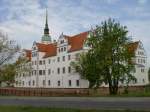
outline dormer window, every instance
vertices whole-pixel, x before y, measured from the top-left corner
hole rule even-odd
[[[66,47],[64,47],[64,51],[66,51]]]
[[[33,50],[36,50],[36,47],[33,47]]]
[[[61,39],[60,44],[63,44],[64,42],[64,40],[62,40]]]
[[[63,52],[63,48],[61,48],[61,52]]]

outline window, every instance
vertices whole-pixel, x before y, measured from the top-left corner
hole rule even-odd
[[[132,81],[134,85],[135,84],[137,83],[137,80],[134,80]]]
[[[71,80],[69,80],[69,86],[73,85],[71,84]]]
[[[66,51],[66,47],[64,47],[64,51]]]
[[[145,59],[143,59],[143,63],[145,63]]]
[[[36,62],[35,60],[35,64],[36,66]]]
[[[42,65],[42,61],[40,59],[39,64]]]
[[[60,81],[57,82],[58,86],[60,86]]]
[[[22,83],[23,87],[24,85],[24,80]]]
[[[71,59],[71,55],[68,55],[68,60],[70,60]]]
[[[140,59],[138,59],[138,63],[140,63]]]
[[[38,56],[37,55],[37,53],[36,52],[32,52],[32,57]]]
[[[43,60],[43,64],[45,64],[45,60]]]
[[[51,84],[50,80],[48,80],[48,84],[50,87]]]
[[[145,79],[143,79],[143,83],[145,83]]]
[[[60,74],[60,68],[57,68],[57,73]]]
[[[43,80],[43,86],[45,86],[45,80]]]
[[[28,83],[29,87],[31,84],[30,80]]]
[[[65,67],[63,67],[63,73],[65,73]]]
[[[63,52],[63,48],[61,48],[61,52]]]
[[[80,54],[78,52],[75,56],[77,61],[78,59],[79,61],[79,58]]]
[[[45,75],[45,70],[43,70],[43,75]]]
[[[51,69],[48,69],[48,73],[50,76],[51,72]]]
[[[144,72],[144,69],[141,69],[141,72]]]
[[[50,65],[51,61],[51,60],[49,59],[48,61]]]
[[[79,86],[79,80],[76,80],[76,86]]]
[[[68,69],[68,73],[71,73],[71,67],[69,65]]]
[[[64,40],[62,40],[61,39],[60,44],[63,44],[64,42]]]
[[[63,56],[63,61],[65,61],[65,56]]]
[[[35,85],[35,81],[33,79],[32,85],[34,86]]]
[[[34,70],[34,75],[36,75],[36,70]]]
[[[42,70],[39,70],[39,75],[42,75]]]
[[[57,60],[57,62],[60,62],[60,57],[58,57]]]

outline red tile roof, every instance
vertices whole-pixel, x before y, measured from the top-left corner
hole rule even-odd
[[[56,55],[57,47],[57,43],[53,44],[55,43],[51,44],[47,44],[37,43],[36,44],[38,48],[38,51],[41,52],[45,52],[45,56],[43,58],[54,56]]]
[[[88,34],[88,32],[84,32],[73,36],[69,36],[65,35],[64,36],[68,41],[68,45],[70,45],[71,46],[68,52],[78,51],[79,50],[83,49],[83,47],[84,43],[87,38]],[[36,43],[37,48],[38,46],[38,51],[41,52],[45,52],[45,54],[43,58],[51,57],[52,56],[56,56],[57,54],[57,43],[47,44],[40,43]],[[139,41],[131,43],[128,45],[129,52],[134,53],[136,50],[138,46],[139,42]],[[31,50],[24,50],[26,51],[26,55],[29,59],[30,61],[31,59]]]
[[[67,37],[68,39],[68,43],[71,47],[68,52],[70,52],[77,51],[82,49],[85,41],[87,39],[88,33],[89,32],[85,32],[81,33],[77,35],[69,37]]]
[[[31,60],[31,50],[24,49],[24,50],[26,54],[26,56],[29,60],[30,62]]]
[[[135,41],[137,42],[133,42],[128,45],[128,49],[130,53],[135,53],[136,49],[137,50],[139,43],[139,41]]]

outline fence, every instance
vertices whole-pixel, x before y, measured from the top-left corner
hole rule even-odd
[[[101,87],[96,90],[96,91],[92,89],[84,88],[77,88],[79,89],[73,88],[0,88],[0,95],[6,95],[10,96],[8,95],[15,96],[87,96],[95,94],[95,93],[101,95],[108,95],[109,93],[109,89],[106,87]],[[144,87],[142,86],[133,86],[128,88],[129,91],[144,91]],[[118,91],[120,93],[122,93],[124,90],[124,88],[120,87]]]

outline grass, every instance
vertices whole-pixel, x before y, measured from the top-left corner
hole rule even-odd
[[[58,108],[50,108],[46,107],[48,108],[40,107],[31,107],[27,106],[23,107],[24,106],[17,106],[19,107],[15,106],[0,106],[0,112],[148,112],[150,111],[138,110],[87,110],[83,109],[85,110],[81,109],[72,109]]]

